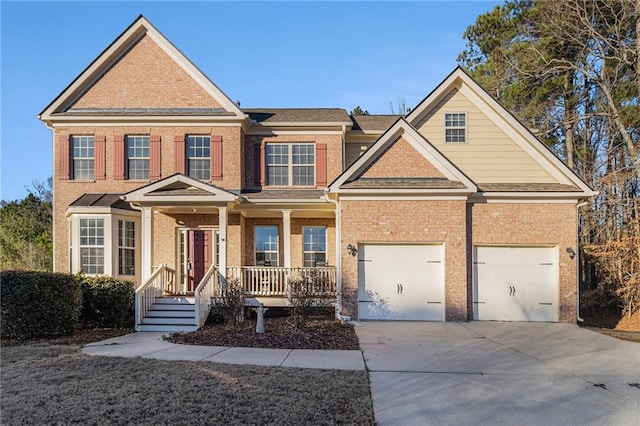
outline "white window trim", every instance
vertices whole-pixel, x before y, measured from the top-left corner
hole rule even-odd
[[[257,265],[258,261],[257,260],[257,254],[258,252],[256,244],[257,242],[257,234],[258,228],[272,227],[276,227],[276,237],[277,239],[276,244],[276,248],[275,252],[277,265],[270,265],[273,266],[279,266],[280,264],[279,252],[280,242],[280,229],[278,225],[254,225],[254,238],[253,242],[254,248],[254,265]],[[274,253],[274,250],[265,250],[264,253]]]
[[[104,219],[104,272],[99,276],[105,276],[124,277],[131,278],[131,275],[118,275],[118,220],[133,221],[136,230],[135,241],[135,276],[136,282],[139,282],[141,270],[141,222],[139,212],[118,210],[118,213],[106,213],[102,212],[90,213],[89,212],[75,213],[70,214],[69,218],[70,240],[70,273],[74,274],[79,272],[81,267],[80,232],[80,219]],[[93,274],[85,274],[87,275],[96,276]]]
[[[267,162],[268,156],[265,149],[266,184],[267,186],[282,187],[315,187],[317,180],[317,168],[316,163],[317,161],[314,142],[289,142],[285,143],[279,142],[270,142],[265,145],[268,146],[288,146],[287,155],[287,164],[271,164]],[[299,146],[302,145],[313,146],[313,164],[301,164],[293,165],[293,146]],[[294,167],[307,167],[312,165],[313,169],[313,175],[312,184],[308,185],[293,185],[293,171]],[[270,165],[278,167],[287,167],[287,184],[285,185],[269,184],[269,177],[268,170]]]
[[[151,163],[151,152],[150,135],[127,135],[125,139],[126,161],[126,176],[127,180],[142,181],[148,181],[149,179]],[[129,138],[147,138],[147,148],[149,152],[149,156],[145,157],[133,157],[129,156]],[[147,171],[147,178],[131,178],[130,175],[131,170],[129,164],[130,160],[147,160],[148,164]]]
[[[468,143],[468,114],[465,112],[457,112],[452,111],[448,112],[445,112],[443,117],[444,135],[443,139],[444,143],[451,144],[463,144]],[[464,116],[465,124],[464,126],[447,126],[446,123],[447,119],[447,115],[451,114],[456,114]],[[464,130],[464,141],[447,141],[447,130],[460,130],[460,129]]]
[[[185,167],[186,175],[194,179],[210,181],[211,179],[211,170],[212,140],[211,135],[201,134],[188,134],[185,138],[185,160],[186,162]],[[200,156],[194,157],[189,156],[189,138],[208,138],[209,142],[209,157],[204,156]],[[191,159],[198,160],[209,160],[209,169],[208,174],[204,178],[200,178],[192,176],[191,177],[190,162]]]
[[[72,180],[85,181],[91,181],[95,180],[95,169],[96,165],[95,160],[95,135],[84,135],[71,135],[69,139],[70,152],[71,162],[70,166],[71,170]],[[75,154],[74,142],[74,138],[89,138],[93,140],[93,147],[94,155],[91,157],[76,157]],[[75,168],[75,164],[76,160],[89,160],[89,159],[93,161],[93,176],[84,178],[80,178],[76,177]]]
[[[325,253],[325,263],[328,264],[328,236],[327,231],[328,227],[324,225],[319,225],[315,226],[303,226],[302,239],[302,266],[305,267],[305,253]],[[305,228],[323,228],[324,230],[325,247],[324,251],[305,251]]]

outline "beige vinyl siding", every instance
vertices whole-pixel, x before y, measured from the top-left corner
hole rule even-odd
[[[375,142],[379,135],[374,135],[369,137],[365,136],[352,137],[346,140],[345,145],[345,169],[355,162],[364,151]]]
[[[423,135],[454,164],[474,181],[480,183],[554,183],[558,181],[546,171],[457,89],[453,89],[439,102],[417,123],[416,128]],[[467,114],[467,143],[457,143],[453,142],[445,143],[444,114],[463,112]]]

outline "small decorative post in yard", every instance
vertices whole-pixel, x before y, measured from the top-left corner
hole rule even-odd
[[[264,308],[263,304],[261,302],[259,307],[253,309],[257,314],[256,334],[257,333],[265,333],[264,314],[268,309],[269,308]]]

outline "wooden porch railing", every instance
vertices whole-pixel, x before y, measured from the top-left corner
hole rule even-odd
[[[219,273],[218,268],[212,264],[194,291],[195,303],[195,317],[198,328],[202,327],[206,321],[211,309],[212,300],[213,296],[218,294],[219,288]]]
[[[157,298],[162,296],[166,292],[172,291],[174,287],[175,277],[175,270],[168,268],[166,264],[158,266],[145,283],[136,289],[135,294],[135,303],[136,325],[141,325],[143,319],[151,308]]]
[[[336,291],[336,267],[295,267],[291,268],[281,267],[243,266],[241,267],[227,267],[227,279],[231,279],[236,278],[240,280],[246,295],[257,296],[274,296],[285,297],[287,294],[287,285],[290,280],[303,277],[312,278],[318,282],[323,283],[319,295],[335,295]]]

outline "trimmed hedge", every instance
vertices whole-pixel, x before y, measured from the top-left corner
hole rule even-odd
[[[0,271],[0,334],[3,339],[26,339],[44,337],[54,337],[72,334],[78,328],[82,297],[80,282],[76,277],[66,274],[31,271]]]
[[[80,276],[83,302],[80,320],[83,325],[93,327],[114,327],[118,328],[132,326],[134,317],[135,304],[134,299],[135,291],[133,282],[105,276],[95,277]]]

